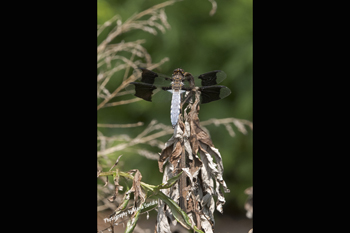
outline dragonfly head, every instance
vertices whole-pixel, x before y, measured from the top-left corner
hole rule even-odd
[[[180,68],[178,68],[174,70],[172,75],[175,76],[175,75],[179,75],[184,76],[184,70]]]

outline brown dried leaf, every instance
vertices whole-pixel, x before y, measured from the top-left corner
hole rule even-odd
[[[182,152],[183,149],[180,141],[177,141],[176,145],[175,146],[174,150],[171,155],[170,158],[170,162],[173,164],[174,168],[178,167],[177,166],[179,158],[180,159]],[[173,173],[174,172],[177,170],[175,169],[174,169]]]
[[[194,115],[197,116],[197,120],[194,120],[193,117],[194,116],[192,113],[192,118],[190,118],[190,122],[191,134],[189,138],[189,140],[191,144],[193,152],[193,154],[197,154],[198,152],[199,144],[197,135],[199,120],[197,115]]]
[[[216,178],[219,183],[223,186],[224,190],[225,193],[229,193],[230,191],[227,187],[227,186],[223,178],[224,166],[223,168],[222,158],[220,153],[218,149],[214,147],[209,147],[203,144],[200,145],[209,153],[209,154],[215,158],[216,162],[216,166],[218,173],[216,174]]]
[[[213,223],[207,219],[209,218],[207,217],[205,217],[207,216],[202,214],[200,217],[200,220],[201,226],[205,233],[213,233]]]
[[[223,206],[226,202],[226,201],[223,194],[222,193],[220,189],[220,186],[218,181],[216,179],[215,183],[216,189],[215,187],[216,193],[218,197],[216,204],[216,209],[221,213],[223,213]]]
[[[158,161],[159,170],[162,174],[163,172],[163,166],[164,162],[167,158],[171,156],[173,149],[173,144],[170,145],[164,149],[162,151]]]
[[[192,198],[192,196],[190,196],[188,201],[187,202],[187,211],[186,209],[187,212],[194,211],[195,211],[194,202]]]
[[[226,202],[224,197],[220,189],[221,185],[224,189],[225,193],[230,192],[230,191],[227,187],[222,177],[223,168],[222,168],[213,162],[213,158],[210,156],[213,155],[213,151],[214,149],[216,153],[219,153],[217,149],[213,147],[211,148],[206,145],[201,143],[201,144],[204,148],[200,147],[200,153],[203,163],[206,174],[207,178],[211,177],[214,178],[215,182],[215,194],[218,198],[216,204],[216,208],[219,212],[223,213],[223,206]],[[214,186],[212,185],[208,186],[208,181],[203,180],[203,185],[204,183],[205,188],[213,188]],[[216,156],[220,156],[220,158],[222,158],[220,154]]]
[[[175,156],[179,152],[175,150],[177,150],[179,140],[182,139],[183,139],[183,131],[184,125],[180,120],[179,123],[175,128],[173,136],[165,143],[165,147],[162,151],[159,158],[158,163],[159,169],[162,174],[163,170],[163,165],[167,158],[172,158],[175,151],[176,151]],[[175,165],[174,168],[176,167]],[[182,130],[181,128],[182,126]]]
[[[198,116],[198,109],[192,108],[191,112],[189,115],[191,129],[191,133],[190,140],[194,154],[197,154],[199,147],[199,141],[206,144],[211,147],[214,147],[212,141],[209,136],[200,126],[200,122]]]
[[[179,120],[178,125],[180,128],[179,132],[177,133],[180,134],[181,138],[183,134],[184,129],[185,131],[185,126],[183,122]]]
[[[196,182],[194,181],[194,177],[197,181],[197,177],[200,170],[199,171],[200,167],[192,165],[194,164],[192,162],[190,165],[190,172],[192,176],[192,182]]]
[[[189,186],[185,187],[183,190],[179,190],[181,191],[182,198],[183,196],[186,201],[188,194],[189,196],[189,192],[191,187]],[[188,206],[187,207],[188,209]]]
[[[188,155],[188,158],[191,160],[193,160],[193,154],[194,156],[192,149],[189,139],[191,135],[190,128],[190,124],[187,122],[185,122],[185,129],[183,137],[184,147],[184,148]]]
[[[211,147],[215,147],[214,146],[211,139],[209,135],[203,131],[199,133],[198,136],[197,135],[199,141],[206,144]]]
[[[163,209],[165,204],[163,203],[160,207],[159,205],[158,211],[157,220],[155,228],[155,232],[158,233],[166,233],[171,232],[167,217]]]
[[[191,134],[191,136],[189,138],[190,143],[192,148],[193,154],[197,154],[198,152],[199,143],[197,138],[196,134]]]
[[[140,184],[142,177],[141,172],[140,174],[139,170],[136,170],[136,172],[134,176],[133,184],[132,188],[135,192],[135,196],[134,198],[135,202],[135,206],[141,206],[145,201],[145,195],[142,190],[141,188],[141,184]],[[138,201],[138,205],[137,203]]]
[[[115,194],[114,192],[113,196],[109,197],[108,200],[108,201],[113,202],[116,198],[118,194],[119,189],[123,186],[120,186],[119,183],[119,177],[117,174],[114,179],[115,190]]]

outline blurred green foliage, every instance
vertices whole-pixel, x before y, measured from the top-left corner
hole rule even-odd
[[[139,39],[146,39],[144,46],[152,58],[152,63],[158,63],[163,57],[168,57],[169,61],[163,64],[156,72],[163,73],[170,76],[173,70],[180,67],[189,72],[197,75],[214,70],[222,70],[227,74],[227,78],[220,84],[229,87],[232,92],[230,96],[222,100],[209,103],[201,106],[199,117],[202,122],[214,117],[218,119],[232,117],[252,121],[252,4],[252,0],[218,0],[216,13],[212,16],[208,15],[212,6],[208,0],[183,0],[165,8],[166,16],[171,27],[163,34],[160,30],[156,36],[140,30],[134,30],[117,37],[115,43],[133,41]],[[247,128],[248,134],[243,136],[234,125],[235,137],[230,137],[224,126],[218,126],[211,125],[206,127],[210,133],[214,144],[219,150],[223,158],[224,170],[224,179],[232,193],[224,194],[227,202],[224,206],[224,214],[245,215],[244,205],[247,195],[242,191],[252,185],[252,130]],[[109,124],[126,124],[141,121],[146,124],[140,127],[124,129],[112,128],[98,128],[101,132],[107,136],[126,134],[132,137],[137,136],[154,119],[170,126],[170,102],[153,104],[145,101],[141,101],[131,104],[113,107],[106,107],[98,110],[98,123]],[[118,14],[123,23],[131,16],[163,1],[151,0],[146,1],[140,0],[98,0],[98,25]],[[123,151],[123,156],[118,164],[119,170],[139,169],[143,176],[142,180],[147,183],[156,185],[161,183],[163,174],[158,171],[157,161]],[[109,88],[113,91],[122,81],[124,70],[115,74]],[[161,151],[150,146],[146,148],[156,153]],[[107,34],[108,30],[98,38],[98,44]],[[165,143],[171,135],[161,138]],[[121,154],[116,152],[115,159]]]

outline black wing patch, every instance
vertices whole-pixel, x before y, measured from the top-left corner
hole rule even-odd
[[[142,75],[141,82],[152,84],[154,84],[155,78],[158,77],[158,74],[152,71],[148,70],[144,68],[138,68],[142,70]]]
[[[215,71],[208,72],[200,75],[198,78],[202,80],[201,83],[202,86],[209,86],[218,84],[217,79],[217,73],[219,72],[223,72],[219,70],[215,70]]]
[[[141,78],[139,82],[132,82],[128,83],[131,84],[135,86],[134,88],[128,87],[125,88],[128,90],[134,90],[135,96],[143,99],[147,101],[152,102],[152,95],[156,93],[152,92],[159,87],[164,90],[168,90],[172,88],[170,87],[166,87],[162,86],[165,84],[169,84],[169,82],[170,78],[166,78],[162,76],[160,76],[156,73],[147,69],[139,67],[137,68],[142,71],[141,76]]]
[[[154,85],[146,83],[134,82],[129,83],[135,85],[135,96],[151,102],[152,100],[153,90],[157,88]]]
[[[136,85],[135,86],[135,96],[151,102],[152,101],[153,89],[154,91],[157,87],[153,85],[156,77],[158,77],[158,74],[152,71],[148,70],[144,68],[139,67],[140,70],[142,70],[141,82],[131,82],[130,84]]]
[[[200,88],[201,94],[201,103],[203,104],[218,100],[222,99],[228,96],[231,92],[229,88],[225,86],[205,86]]]

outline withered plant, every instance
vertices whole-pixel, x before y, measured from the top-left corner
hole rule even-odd
[[[225,193],[230,192],[223,178],[223,172],[224,170],[221,155],[209,136],[200,126],[198,115],[200,108],[200,91],[197,88],[188,95],[195,95],[194,103],[189,103],[184,110],[183,117],[180,119],[172,137],[167,141],[158,161],[160,172],[163,172],[163,167],[165,163],[163,179],[163,183],[172,178],[180,172],[184,172],[179,181],[173,186],[163,191],[168,196],[177,201],[184,212],[187,213],[192,226],[183,226],[188,229],[195,227],[206,232],[213,232],[215,223],[214,216],[215,205],[214,196],[217,196],[216,208],[219,212],[223,213],[223,206],[225,203],[225,199],[220,187],[222,187]],[[171,209],[165,203],[159,200],[157,223],[156,228],[157,232],[170,232],[170,221],[174,226],[177,220],[172,217]],[[186,100],[186,99],[182,102],[182,107]],[[212,158],[215,158],[215,163]]]
[[[127,220],[125,232],[145,232],[137,227],[137,223],[139,216],[153,210],[159,211],[155,227],[155,232],[171,232],[170,226],[179,223],[187,229],[191,229],[197,232],[213,232],[215,224],[214,215],[215,208],[222,214],[225,201],[223,193],[229,192],[223,177],[224,168],[220,152],[214,145],[208,133],[204,126],[212,124],[218,126],[223,124],[231,137],[235,135],[232,125],[236,126],[243,135],[247,133],[246,126],[252,129],[251,121],[233,118],[219,119],[211,119],[200,123],[198,116],[200,108],[199,91],[195,89],[188,93],[187,100],[193,97],[193,102],[183,101],[181,107],[183,114],[174,130],[171,126],[159,123],[155,120],[151,121],[140,134],[133,138],[126,134],[109,137],[98,130],[97,173],[98,178],[102,180],[104,184],[98,184],[98,211],[109,210],[113,211],[105,221],[110,225],[97,231],[99,232],[110,231],[114,232],[114,226],[123,223]],[[159,67],[168,60],[167,56],[157,63],[153,63],[150,55],[144,46],[145,40],[141,39],[134,41],[121,41],[117,43],[112,43],[120,35],[129,31],[139,29],[155,35],[160,31],[165,34],[166,29],[170,29],[164,8],[177,1],[171,0],[159,4],[132,16],[123,23],[118,15],[98,27],[97,35],[100,36],[106,28],[112,28],[106,37],[98,46],[97,66],[99,71],[97,77],[97,96],[99,100],[97,110],[108,107],[115,107],[139,101],[139,97],[126,100],[114,100],[123,95],[131,94],[125,88],[127,84],[137,79],[133,74],[129,75],[131,69],[135,69],[139,66],[146,67],[151,70]],[[121,156],[115,161],[116,154],[121,154],[125,149],[152,160],[158,160],[159,169],[163,174],[162,184],[156,185],[151,185],[141,181],[142,175],[138,169],[133,169],[127,172],[120,171],[117,167]],[[144,126],[143,121],[129,124],[98,124],[98,128],[120,128],[139,127]],[[134,149],[136,145],[148,145],[158,148],[161,153],[157,154],[145,149]],[[116,78],[122,79],[121,84],[114,89],[109,89],[108,84]],[[173,134],[167,142],[163,142],[158,138]],[[213,0],[209,0],[214,5],[211,14],[215,13],[217,3]],[[107,181],[109,176],[113,178],[113,183]],[[155,200],[152,205],[146,206],[151,200]],[[132,182],[131,188],[127,181]]]
[[[214,232],[215,221],[214,216],[215,207],[221,213],[223,213],[223,206],[225,203],[225,199],[221,189],[226,193],[230,192],[223,178],[223,173],[224,169],[220,152],[214,145],[208,134],[201,128],[198,116],[200,108],[200,92],[197,88],[192,91],[187,93],[189,95],[182,102],[181,108],[192,95],[195,97],[193,103],[190,102],[183,111],[179,121],[173,132],[173,136],[166,142],[164,148],[161,152],[158,161],[159,169],[163,174],[163,179],[162,184],[156,186],[141,182],[142,176],[138,169],[134,169],[128,172],[122,172],[117,169],[113,172],[112,170],[118,163],[121,156],[119,156],[115,164],[110,168],[108,172],[98,172],[98,177],[107,176],[112,176],[114,181],[114,194],[108,199],[111,203],[116,200],[119,191],[124,188],[119,183],[119,178],[122,177],[133,181],[132,187],[126,191],[119,205],[109,217],[104,220],[111,224],[107,229],[113,229],[113,226],[120,223],[121,213],[124,211],[128,211],[130,218],[127,224],[125,232],[132,232],[135,227],[142,210],[147,213],[151,209],[143,210],[145,202],[148,198],[158,199],[158,214],[154,232],[171,232],[170,225],[174,226],[179,222],[184,228],[203,233]],[[132,205],[128,207],[131,193],[134,193],[134,200]],[[105,185],[109,182],[107,178]],[[217,200],[215,204],[214,196]],[[155,209],[155,204],[151,206]]]

